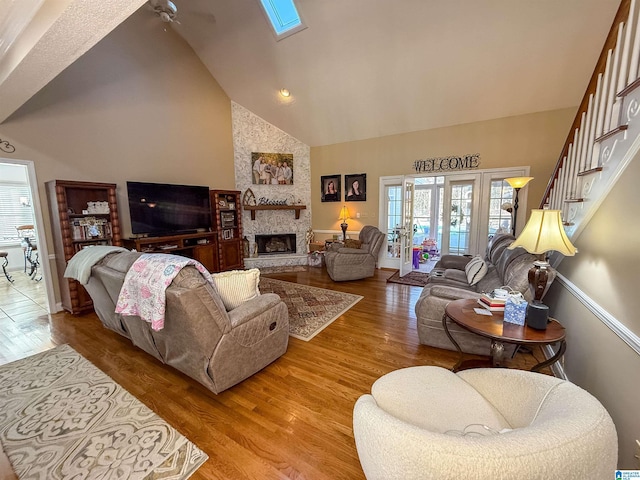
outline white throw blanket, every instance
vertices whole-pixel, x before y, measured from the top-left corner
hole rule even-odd
[[[65,278],[72,278],[84,285],[88,283],[91,273],[91,268],[100,260],[110,253],[118,251],[129,251],[123,247],[113,246],[103,246],[97,245],[85,248],[77,252],[68,262],[64,275]]]
[[[115,312],[123,315],[138,316],[151,324],[151,328],[156,331],[161,330],[164,326],[166,299],[165,291],[182,268],[188,265],[194,265],[211,285],[214,285],[211,276],[204,266],[195,260],[176,255],[166,254],[142,254],[133,264],[126,274],[118,299]]]

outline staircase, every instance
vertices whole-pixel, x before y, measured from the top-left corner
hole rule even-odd
[[[622,0],[610,32],[559,159],[541,202],[540,208],[562,210],[567,234],[574,241],[604,200],[640,148],[640,6],[637,0]]]

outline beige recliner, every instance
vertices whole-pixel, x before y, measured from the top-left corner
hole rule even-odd
[[[249,377],[280,357],[287,351],[289,332],[288,308],[278,295],[271,293],[263,294],[244,303],[230,311],[226,310],[219,294],[194,266],[187,266],[180,271],[166,291],[166,306],[164,328],[155,332],[148,323],[136,316],[125,316],[115,313],[115,308],[126,273],[139,256],[138,252],[110,253],[93,267],[86,288],[92,299],[96,313],[104,326],[130,339],[132,343],[162,362],[168,364],[199,382],[214,393],[219,393]]]
[[[377,227],[368,225],[363,227],[358,238],[361,243],[360,248],[351,248],[340,246],[332,246],[325,254],[325,260],[328,273],[332,280],[339,281],[357,280],[373,276],[376,268],[379,253],[385,238],[385,236]]]
[[[609,414],[595,397],[574,384],[548,375],[510,369],[471,369],[456,374],[441,367],[419,366],[394,371],[378,379],[372,386],[371,395],[365,394],[357,400],[353,414],[354,437],[361,464],[367,480],[475,479],[543,479],[548,480],[581,479],[598,480],[612,477],[616,467],[618,454],[616,429]]]

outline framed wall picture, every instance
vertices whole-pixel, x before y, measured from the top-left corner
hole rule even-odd
[[[335,175],[321,176],[321,192],[322,190],[321,199],[322,202],[339,202],[341,197],[341,175]]]
[[[271,153],[251,152],[251,161],[252,183],[264,185],[293,185],[293,154],[279,153]]]
[[[362,173],[363,174],[357,174],[345,175],[345,201],[366,201],[366,174]]]

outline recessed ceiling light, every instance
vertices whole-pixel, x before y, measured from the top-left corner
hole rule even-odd
[[[285,88],[283,88],[279,90],[279,92],[281,96],[286,98],[290,97],[291,94],[289,90]]]

